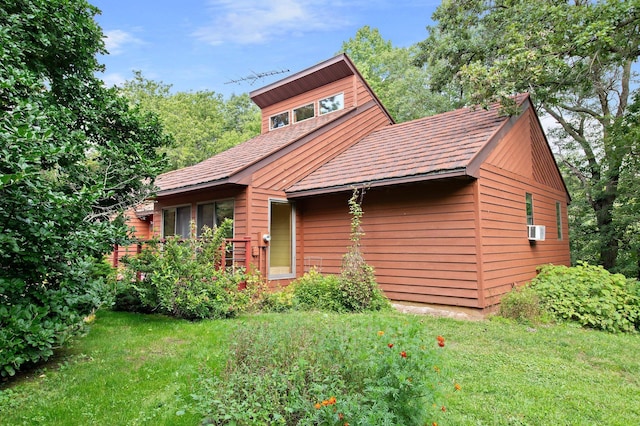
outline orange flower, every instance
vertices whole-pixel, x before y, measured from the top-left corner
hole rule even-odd
[[[445,342],[443,341],[439,341],[438,344],[440,347],[444,347],[445,346]]]
[[[319,403],[317,403],[314,405],[315,409],[319,409],[321,408],[321,404]]]
[[[378,336],[383,336],[384,335],[384,331],[378,331]]]
[[[390,348],[392,348],[394,346],[393,343],[389,343],[388,346]]]
[[[329,405],[329,401],[327,400],[323,400],[321,404],[324,406],[325,406]]]
[[[401,351],[403,352],[400,352],[400,356],[403,358],[406,358],[407,357],[407,353],[405,351]]]
[[[438,426],[437,422],[433,422],[432,425],[433,426]]]
[[[455,383],[454,387],[455,391],[459,391],[461,388],[460,384],[456,383]]]
[[[444,406],[442,406],[441,409],[443,412],[446,412],[446,407]]]
[[[337,397],[333,396],[329,398],[328,403],[330,405],[332,405],[336,403],[336,398]]]
[[[440,336],[437,336],[438,345],[441,347],[444,347],[445,345],[445,340],[443,336],[439,335]]]

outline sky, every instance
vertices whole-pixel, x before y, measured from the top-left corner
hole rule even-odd
[[[366,25],[378,29],[385,40],[390,40],[394,47],[407,47],[427,38],[426,27],[440,0],[275,0],[267,1],[245,0],[88,0],[102,11],[95,19],[104,31],[106,48],[110,53],[99,59],[107,67],[101,77],[108,86],[118,85],[133,77],[133,70],[140,70],[144,77],[171,85],[173,92],[211,90],[227,97],[233,93],[240,94],[254,90],[330,58],[340,51],[343,42],[355,36],[357,30]],[[228,83],[253,74],[290,70],[252,82]]]

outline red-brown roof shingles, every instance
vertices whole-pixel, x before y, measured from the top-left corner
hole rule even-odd
[[[350,112],[354,108],[351,108],[307,120],[282,128],[271,131],[257,136],[195,165],[172,171],[159,175],[155,182],[159,190],[158,195],[163,195],[163,192],[181,189],[187,190],[191,187],[223,180],[228,178],[299,139]]]
[[[288,189],[287,193],[294,196],[309,192],[329,192],[351,186],[373,184],[413,177],[419,180],[456,172],[461,175],[467,174],[465,169],[492,137],[509,118],[499,114],[500,107],[497,103],[487,109],[477,108],[465,108],[383,128],[373,132],[345,151]],[[527,96],[519,96],[516,101],[521,104]]]

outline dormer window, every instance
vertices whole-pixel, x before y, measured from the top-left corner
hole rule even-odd
[[[270,117],[270,130],[276,129],[282,127],[289,125],[289,111],[287,111],[275,115]]]
[[[315,108],[313,103],[294,109],[293,112],[294,123],[295,123],[311,118],[315,117]]]
[[[344,108],[344,93],[340,93],[330,97],[323,99],[319,101],[319,111],[320,115],[326,114],[335,111],[340,110]]]

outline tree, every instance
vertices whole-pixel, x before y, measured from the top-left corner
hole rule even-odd
[[[418,64],[428,63],[438,69],[433,88],[437,90],[453,80],[459,82],[473,102],[485,104],[493,100],[501,100],[507,112],[514,112],[510,95],[521,92],[530,92],[539,109],[557,121],[563,130],[562,137],[556,141],[557,154],[563,165],[577,180],[590,208],[598,234],[597,248],[599,262],[608,269],[615,270],[623,231],[616,223],[614,215],[620,194],[620,179],[629,169],[630,159],[633,155],[627,140],[613,131],[627,113],[632,94],[632,65],[637,62],[640,51],[640,2],[636,0],[571,1],[479,0],[450,1],[446,0],[434,13],[435,26],[428,27],[429,37],[420,44],[421,53],[416,60]]]
[[[221,95],[211,91],[181,92],[171,93],[171,85],[146,79],[140,71],[135,71],[133,79],[126,82],[121,90],[125,96],[144,110],[157,114],[165,128],[177,142],[174,146],[163,148],[162,152],[166,154],[167,160],[164,171],[171,170],[195,164],[208,158],[260,133],[260,116],[259,111],[246,94],[242,95],[233,95],[226,102]]]
[[[342,44],[342,49],[353,61],[360,72],[392,116],[398,122],[402,122],[431,115],[453,109],[459,104],[459,100],[448,91],[443,91],[436,93],[429,90],[431,75],[428,67],[422,66],[418,67],[413,64],[418,51],[415,46],[408,48],[394,48],[391,41],[383,39],[378,29],[373,29],[368,26],[364,26],[357,31],[355,36]]]
[[[5,0],[0,9],[0,376],[13,375],[22,364],[45,359],[80,328],[82,317],[100,304],[102,287],[94,272],[96,263],[110,250],[114,242],[126,237],[126,229],[122,220],[111,220],[120,212],[150,195],[153,188],[153,179],[163,163],[155,151],[169,142],[156,118],[129,106],[116,90],[106,88],[94,74],[102,69],[96,58],[97,54],[104,53],[103,34],[93,18],[99,10],[82,0]]]

